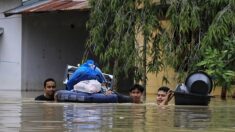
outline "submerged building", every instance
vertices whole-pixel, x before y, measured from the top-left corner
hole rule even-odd
[[[30,0],[23,2],[20,0],[1,0],[0,5],[0,74],[1,90],[42,90],[42,83],[46,78],[51,77],[58,81],[58,88],[64,88],[63,82],[65,70],[67,64],[76,65],[81,62],[83,53],[85,49],[84,45],[88,34],[85,24],[89,15],[87,1],[81,0],[61,0],[57,1],[53,0]]]
[[[58,88],[62,90],[65,86],[63,84],[65,69],[67,64],[74,65],[81,63],[83,54],[85,50],[85,45],[88,34],[86,27],[86,23],[89,17],[89,6],[87,0],[1,0],[0,3],[0,75],[0,81],[1,85],[0,90],[24,90],[22,91],[42,90],[42,83],[46,78],[51,77],[57,81]],[[162,76],[168,74],[169,79],[172,83],[168,85],[173,89],[174,89],[176,85],[174,75],[174,70],[170,69],[166,72],[168,73],[160,72],[156,78],[156,74],[148,74],[147,93],[156,93],[158,87],[162,86]],[[220,89],[214,94],[219,96]]]

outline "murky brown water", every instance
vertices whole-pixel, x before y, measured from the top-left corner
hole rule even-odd
[[[163,107],[159,107],[154,103],[155,97],[151,96],[147,99],[147,103],[141,104],[90,104],[43,102],[35,102],[34,97],[40,94],[39,92],[27,92],[5,91],[0,91],[0,132],[62,132],[66,131],[70,132],[87,131],[94,131],[101,132],[111,131],[124,132],[131,131],[140,132],[144,131],[149,132],[186,132],[190,131],[223,132],[230,132],[235,131],[235,100],[229,99],[226,102],[216,98],[213,98],[209,106],[175,106],[172,101],[169,106]]]

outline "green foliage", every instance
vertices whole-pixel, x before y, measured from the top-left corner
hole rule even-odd
[[[214,78],[216,86],[217,85],[227,86],[230,87],[231,83],[235,78],[235,72],[233,67],[230,67],[231,62],[234,62],[235,56],[234,51],[235,53],[235,38],[232,43],[232,41],[228,42],[228,39],[225,44],[228,47],[224,50],[221,50],[209,48],[205,50],[204,56],[205,58],[200,62],[196,65],[198,66],[204,69],[205,69],[206,72]]]
[[[235,10],[235,0],[170,0],[165,19],[166,18],[170,21],[167,29],[160,24],[160,16],[162,16],[163,9],[152,3],[152,0],[90,0],[91,9],[90,18],[87,24],[90,35],[87,44],[87,51],[97,56],[102,63],[106,72],[113,73],[119,79],[130,75],[135,77],[135,81],[146,80],[146,72],[156,72],[161,71],[164,67],[169,66],[173,67],[178,74],[179,80],[182,79],[189,73],[199,69],[205,70],[215,78],[218,85],[229,85],[234,78],[235,52],[234,48]],[[166,0],[161,0],[160,6],[167,6]],[[139,36],[143,36],[143,41],[137,40]],[[163,77],[164,82],[168,82],[167,78]]]
[[[214,17],[212,20],[212,22],[210,25],[208,30],[202,40],[202,45],[205,50],[207,46],[212,46],[216,48],[220,48],[221,44],[222,42],[223,44],[223,38],[231,36],[233,33],[234,35],[235,17],[235,10],[231,4],[232,3],[227,3],[227,5],[225,6],[220,10],[218,12]]]
[[[90,32],[90,36],[87,45],[87,49],[93,53],[97,56],[104,67],[105,72],[113,73],[118,79],[123,77],[134,76],[136,81],[143,80],[145,79],[147,70],[149,71],[156,72],[161,64],[159,61],[159,47],[157,41],[156,35],[158,35],[153,33],[159,27],[159,22],[156,16],[156,12],[151,0],[90,0],[91,9],[90,18],[87,24],[87,26]],[[141,34],[144,38],[143,42],[138,41],[137,39]],[[146,54],[152,58],[146,64]],[[150,41],[156,42],[152,45],[150,45]]]
[[[216,78],[216,82],[220,85],[230,85],[234,77],[234,58],[235,54],[234,47],[235,46],[234,41],[235,13],[235,1],[233,0],[176,0],[172,0],[170,4],[169,8],[166,14],[170,21],[170,30],[164,32],[161,41],[165,43],[165,47],[163,49],[166,54],[164,56],[166,63],[173,67],[179,74],[184,73],[189,73],[196,70],[201,69],[206,70],[210,74]],[[179,77],[183,77],[180,74]]]

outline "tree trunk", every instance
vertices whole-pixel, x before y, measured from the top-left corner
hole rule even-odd
[[[144,51],[143,56],[143,60],[144,74],[143,85],[145,88],[144,94],[144,98],[146,99],[146,95],[147,87],[146,89],[147,81],[147,41],[146,37],[144,37],[144,40],[143,53]]]
[[[221,95],[221,99],[226,100],[227,92],[227,86],[225,85],[222,86]]]
[[[232,97],[233,98],[235,98],[235,92],[234,90]]]

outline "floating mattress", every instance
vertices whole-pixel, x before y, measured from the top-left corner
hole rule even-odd
[[[106,95],[102,93],[91,93],[93,94],[89,93],[79,92],[64,90],[59,90],[58,92],[57,90],[55,97],[56,95],[56,100],[59,102],[70,102],[87,103],[118,103],[118,98],[117,94],[113,93],[113,94]]]

